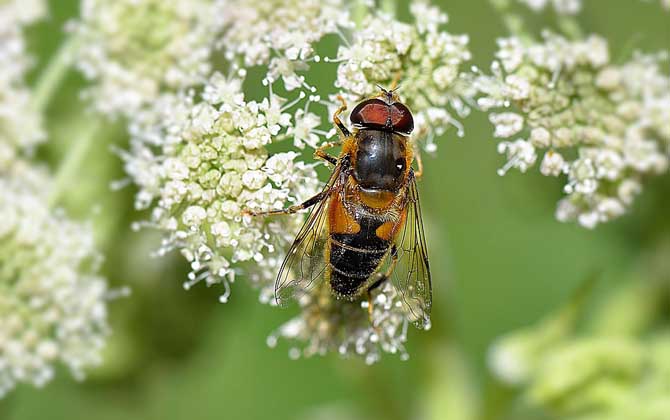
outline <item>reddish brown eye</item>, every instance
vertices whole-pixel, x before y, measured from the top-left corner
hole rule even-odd
[[[402,103],[396,102],[391,105],[391,120],[393,128],[393,131],[404,134],[410,134],[414,127],[413,117],[409,109]]]
[[[352,124],[368,128],[385,128],[389,120],[389,105],[384,101],[375,98],[366,100],[358,104],[353,110],[350,115],[350,119]]]

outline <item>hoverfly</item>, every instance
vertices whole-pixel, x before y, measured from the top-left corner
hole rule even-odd
[[[420,327],[428,327],[432,298],[431,279],[416,181],[422,172],[421,161],[417,154],[417,173],[411,166],[414,160],[413,145],[409,136],[414,127],[413,116],[394,91],[381,88],[382,92],[376,96],[362,101],[351,111],[352,132],[345,126],[338,116],[348,108],[346,102],[340,97],[341,106],[334,112],[333,121],[339,133],[339,141],[328,143],[317,149],[314,156],[334,166],[331,176],[321,192],[301,204],[284,209],[265,212],[245,212],[251,215],[291,214],[312,207],[311,212],[291,247],[279,271],[275,285],[275,298],[279,304],[291,298],[295,298],[324,280],[335,298],[353,301],[368,296],[370,314],[372,310],[371,291],[390,279],[400,294],[413,321]],[[342,150],[338,157],[327,154],[325,149],[342,145]]]

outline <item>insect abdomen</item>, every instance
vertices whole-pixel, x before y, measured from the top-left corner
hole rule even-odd
[[[330,265],[331,269],[330,280],[331,287],[337,296],[350,299],[357,297],[361,292],[362,287],[367,284],[367,280],[374,274],[389,248],[392,241],[380,239],[376,234],[376,229],[382,224],[371,218],[367,217],[360,221],[360,230],[355,233],[330,233]]]

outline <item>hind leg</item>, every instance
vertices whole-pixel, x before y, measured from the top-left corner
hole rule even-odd
[[[384,273],[378,273],[376,278],[367,289],[368,307],[368,314],[369,320],[372,325],[373,321],[372,317],[374,308],[374,301],[372,296],[372,292],[390,278],[394,271],[398,261],[398,258],[396,245],[393,245],[391,249],[391,263],[387,269]]]

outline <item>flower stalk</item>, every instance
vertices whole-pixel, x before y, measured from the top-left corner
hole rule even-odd
[[[71,36],[65,40],[40,74],[38,79],[32,92],[31,103],[31,109],[39,113],[44,111],[48,106],[52,99],[71,67],[74,55],[79,45],[79,41],[76,36]]]

